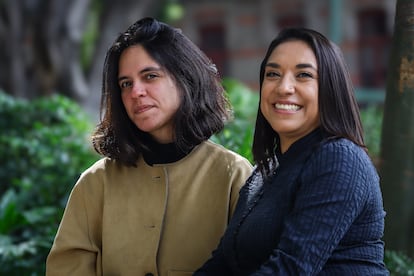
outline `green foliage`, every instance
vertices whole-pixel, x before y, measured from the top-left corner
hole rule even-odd
[[[249,161],[253,162],[251,147],[253,141],[254,127],[257,111],[259,99],[259,94],[251,90],[247,87],[233,79],[227,78],[223,80],[223,85],[227,93],[227,96],[233,108],[233,120],[227,124],[223,131],[213,136],[212,140],[246,157]]]
[[[176,0],[161,0],[160,3],[160,7],[161,7],[158,11],[157,15],[155,17],[166,23],[174,25],[175,22],[179,20],[184,16],[185,10],[184,6]]]
[[[402,275],[406,276],[410,276],[414,275],[414,261],[403,253],[390,250],[386,250],[385,252],[384,261],[386,263],[387,267],[390,271],[392,276],[398,276]]]
[[[99,17],[102,12],[102,2],[98,0],[93,0],[91,4],[92,8],[88,10],[88,15],[86,18],[86,27],[81,42],[81,61],[82,67],[86,70],[89,68],[93,59],[96,43],[98,39],[99,31]]]
[[[383,107],[379,105],[372,105],[361,109],[361,120],[363,125],[364,131],[364,136],[365,142],[368,148],[370,155],[374,158],[378,157],[380,153],[380,144],[382,127],[383,111]]]
[[[62,96],[57,95],[47,98],[38,99],[31,102],[13,98],[0,92],[0,153],[2,157],[0,161],[0,275],[43,275],[45,259],[49,251],[70,190],[82,171],[98,158],[92,150],[86,134],[91,132],[91,125],[87,117],[75,103]]]

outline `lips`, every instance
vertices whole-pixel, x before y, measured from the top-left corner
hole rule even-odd
[[[275,105],[274,103],[274,107],[278,110],[289,111],[296,111],[300,109],[301,107],[301,106],[294,104],[288,104],[276,103]]]
[[[134,113],[142,113],[152,108],[154,106],[150,105],[141,105],[135,108],[134,109]]]

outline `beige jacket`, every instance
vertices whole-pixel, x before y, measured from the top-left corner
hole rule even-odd
[[[137,168],[121,166],[106,158],[100,160],[82,174],[72,191],[54,242],[46,263],[46,276],[63,275],[155,275],[168,276],[189,275],[204,263],[215,248],[226,227],[237,201],[239,190],[252,171],[252,167],[246,159],[211,142],[204,142],[193,150],[189,155],[177,162],[171,164],[148,166],[142,158],[138,161]]]

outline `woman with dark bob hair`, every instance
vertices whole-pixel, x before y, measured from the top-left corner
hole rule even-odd
[[[208,140],[214,134],[221,130],[230,116],[230,111],[218,73],[214,65],[192,42],[177,29],[151,18],[143,18],[132,25],[118,37],[107,53],[104,66],[101,111],[101,120],[93,136],[93,146],[103,157],[82,174],[71,192],[62,220],[47,260],[46,275],[190,275],[207,260],[211,252],[217,245],[234,210],[240,188],[253,170],[248,160]]]
[[[339,48],[318,32],[303,28],[283,29],[271,43],[260,67],[260,99],[253,144],[253,152],[256,168],[241,190],[239,200],[233,217],[217,249],[213,251],[213,256],[194,274],[198,276],[207,275],[389,275],[383,262],[384,244],[382,240],[385,215],[377,172],[368,155],[364,143],[359,111],[348,71]]]

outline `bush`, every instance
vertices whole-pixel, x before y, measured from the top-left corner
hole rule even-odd
[[[385,252],[385,256],[384,261],[387,267],[390,271],[392,276],[398,276],[396,275],[406,276],[410,276],[414,275],[414,261],[403,253],[394,251],[392,250],[386,250]]]
[[[383,107],[376,105],[372,105],[361,109],[361,120],[363,125],[364,131],[364,138],[370,154],[374,160],[379,157],[380,151],[380,144],[382,127],[383,111]]]
[[[0,92],[0,127],[2,131],[0,135],[0,153],[2,157],[0,161],[0,275],[44,275],[44,262],[49,251],[59,223],[69,192],[82,171],[97,159],[97,155],[92,151],[86,135],[92,130],[88,119],[77,104],[62,96],[57,95],[32,101],[19,100]]]
[[[221,132],[213,136],[212,140],[234,151],[247,158],[251,162],[253,163],[253,158],[251,150],[251,147],[253,143],[254,128],[259,100],[259,94],[251,90],[236,80],[225,78],[223,81],[223,85],[226,91],[229,100],[233,108],[233,120],[229,122]]]

